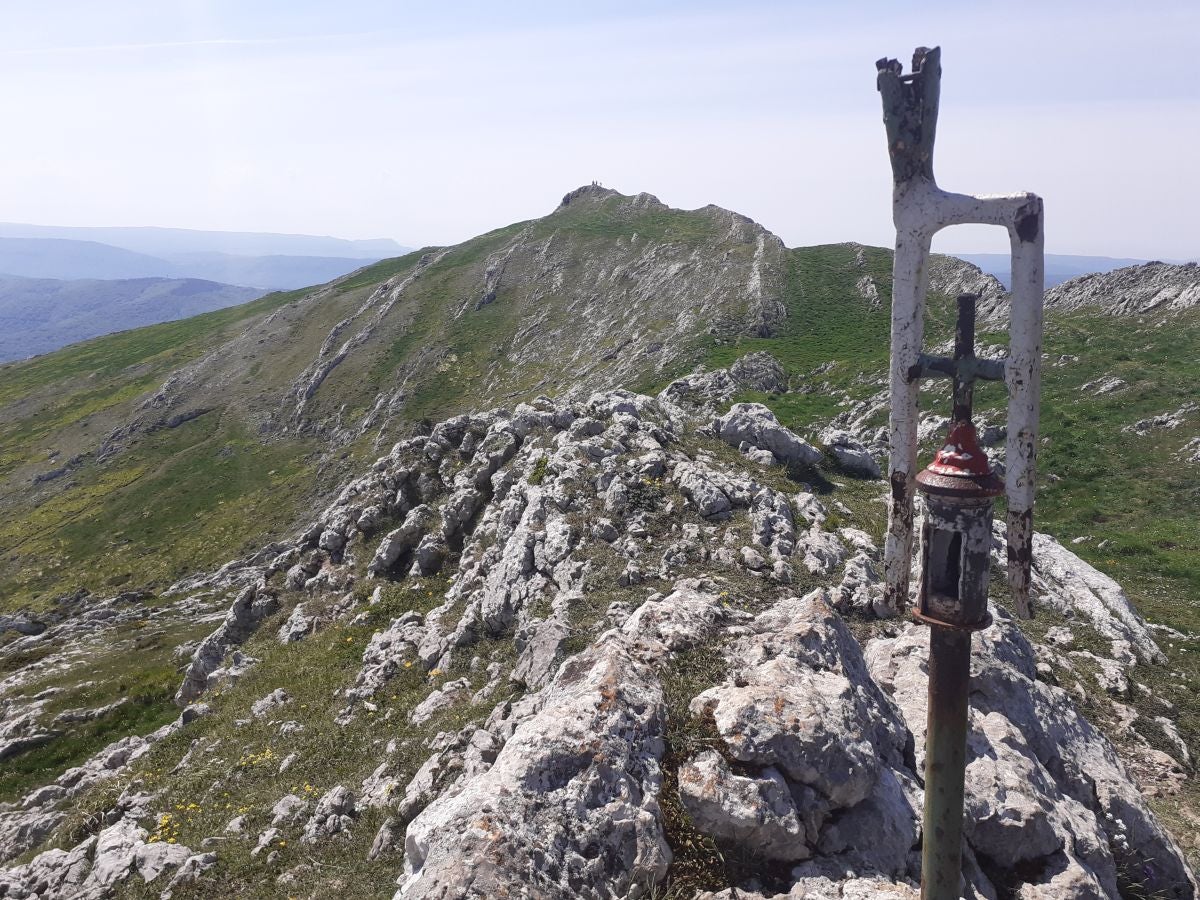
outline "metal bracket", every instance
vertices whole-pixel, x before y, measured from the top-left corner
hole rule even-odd
[[[878,60],[877,86],[881,94],[894,179],[893,216],[897,232],[893,274],[889,424],[891,501],[885,548],[885,603],[897,614],[907,605],[913,538],[913,498],[917,461],[918,376],[938,369],[922,353],[925,302],[928,286],[928,258],[933,235],[944,228],[961,224],[987,224],[1005,228],[1009,232],[1012,263],[1009,328],[1010,354],[1002,369],[1009,393],[1006,480],[1008,507],[1008,581],[1018,616],[1033,616],[1029,597],[1042,334],[1044,249],[1043,206],[1041,198],[1031,193],[974,196],[943,191],[935,183],[932,162],[940,89],[940,49],[917,48],[911,75],[904,76],[897,60]],[[996,375],[999,364],[979,361],[978,378]]]
[[[930,626],[965,632],[972,632],[985,630],[993,624],[994,620],[989,611],[981,622],[967,624],[957,623],[937,618],[927,613],[924,613],[914,607],[911,611],[911,616],[916,622]]]

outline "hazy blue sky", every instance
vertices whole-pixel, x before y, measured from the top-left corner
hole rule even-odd
[[[1184,259],[1200,255],[1200,86],[1200,3],[814,3],[730,2],[488,3],[297,0],[56,0],[42,3],[6,3],[0,41],[0,220],[73,225],[157,225],[395,238],[406,244],[448,243],[551,210],[565,191],[595,178],[623,192],[649,191],[675,207],[716,203],[751,215],[792,245],[845,240],[890,244],[890,180],[872,61],[885,54],[907,60],[916,44],[942,45],[944,77],[936,166],[943,187],[979,192],[1034,190],[1046,197],[1049,251]],[[939,247],[958,251],[1004,249],[999,232],[961,230],[944,234]]]

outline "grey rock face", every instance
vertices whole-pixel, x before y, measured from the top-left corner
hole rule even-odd
[[[353,700],[369,699],[395,674],[406,661],[411,661],[425,633],[422,616],[415,612],[409,612],[394,620],[388,628],[372,636],[363,655],[363,663],[354,686],[346,693]]]
[[[253,632],[261,621],[275,611],[279,604],[272,593],[255,585],[249,585],[240,592],[231,606],[224,623],[198,646],[185,673],[184,680],[175,697],[175,702],[182,707],[198,698],[208,687],[209,677],[220,665],[229,649],[243,643]]]
[[[306,614],[304,603],[299,603],[293,610],[285,624],[279,628],[278,638],[281,643],[293,643],[302,639],[313,631],[316,623],[315,618]]]
[[[821,443],[826,444],[842,468],[848,472],[870,478],[880,478],[880,467],[867,448],[846,431],[837,429],[827,429],[820,434]]]
[[[1122,431],[1140,436],[1144,436],[1155,430],[1173,430],[1183,425],[1188,415],[1196,411],[1200,405],[1190,402],[1181,406],[1177,411],[1167,412],[1145,419],[1124,427]]]
[[[847,877],[816,875],[800,877],[786,895],[775,894],[765,895],[757,891],[748,891],[740,889],[729,889],[714,893],[706,892],[698,895],[696,900],[767,900],[768,896],[775,898],[787,897],[793,900],[918,900],[920,893],[914,886],[878,877]]]
[[[721,756],[713,751],[705,751],[683,765],[679,772],[680,798],[698,829],[720,839],[754,847],[767,859],[790,861],[806,859],[812,854],[807,844],[816,842],[816,833],[808,834],[798,811],[787,781],[775,767],[766,767],[755,777],[735,775]]]
[[[704,467],[689,463],[683,463],[676,466],[672,477],[685,497],[694,505],[700,515],[706,518],[715,518],[727,515],[732,510],[732,503],[718,482],[711,477]]]
[[[541,711],[519,724],[490,768],[431,804],[409,825],[405,844],[405,875],[399,897],[493,897],[532,892],[545,897],[636,898],[664,875],[671,857],[658,818],[663,700],[656,676],[611,636],[564,664],[539,703]],[[543,839],[548,833],[559,836],[552,844]]]
[[[801,532],[797,537],[797,555],[802,554],[801,562],[810,573],[824,575],[830,574],[842,563],[846,556],[846,549],[837,536],[829,532],[823,531],[818,525],[813,525],[805,532]]]
[[[178,869],[161,896],[164,900],[168,900],[176,889],[193,883],[200,880],[207,872],[215,867],[217,863],[217,854],[210,852],[190,855]]]
[[[782,601],[754,620],[753,633],[735,643],[728,655],[740,666],[731,681],[701,693],[692,703],[694,713],[710,715],[731,756],[749,765],[776,768],[792,784],[809,788],[805,813],[821,823],[834,810],[853,807],[872,794],[883,768],[903,766],[906,732],[896,710],[870,680],[857,644],[836,615],[816,593],[805,598]]]
[[[694,411],[711,410],[721,406],[730,401],[739,387],[727,369],[719,369],[712,372],[697,372],[673,382],[659,394],[659,399],[686,410]]]
[[[1112,747],[1075,709],[1063,691],[1037,680],[1034,650],[1010,621],[1000,616],[993,628],[974,636],[967,779],[969,799],[967,839],[975,854],[1003,866],[1034,860],[1043,865],[1042,886],[1029,896],[1080,897],[1115,896],[1117,871],[1138,871],[1147,889],[1171,897],[1192,897],[1195,889],[1177,848],[1154,818]],[[915,739],[918,766],[922,763],[925,725],[927,634],[911,625],[899,638],[872,640],[865,656],[874,679],[895,698]]]
[[[1195,437],[1188,441],[1180,450],[1176,455],[1181,460],[1191,463],[1200,463],[1200,437]]]
[[[739,387],[752,389],[767,393],[783,393],[788,390],[786,371],[776,358],[766,351],[757,351],[738,358],[729,371],[732,378]]]
[[[287,794],[278,801],[272,809],[272,826],[276,827],[293,824],[303,817],[308,807],[308,803],[294,794]],[[231,830],[228,825],[226,831]],[[241,829],[233,829],[238,832]],[[230,826],[234,825],[231,821]]]
[[[334,836],[351,828],[357,815],[357,809],[354,795],[343,786],[339,785],[329,791],[318,800],[312,816],[306,824],[302,840],[306,843],[316,843]]]
[[[402,526],[388,533],[380,543],[369,566],[371,572],[381,574],[390,570],[403,554],[415,548],[428,531],[437,521],[437,517],[429,506],[422,504],[409,511]]]
[[[283,688],[278,688],[254,703],[251,708],[251,714],[257,718],[265,717],[291,700],[290,696]]]
[[[422,724],[441,711],[460,702],[466,701],[471,695],[471,687],[468,679],[463,678],[448,682],[433,692],[412,711],[410,718],[413,724]]]
[[[714,431],[725,442],[735,447],[747,444],[758,449],[772,452],[782,464],[814,465],[821,457],[820,451],[785,427],[779,424],[774,415],[766,406],[754,403],[740,403],[734,405],[727,414],[714,421]]]
[[[952,298],[964,293],[974,294],[980,298],[977,307],[980,319],[1000,319],[1007,315],[1007,293],[1000,281],[973,264],[950,256],[935,254],[930,256],[928,272],[930,290]]]
[[[1034,584],[1038,591],[1038,602],[1048,604],[1062,613],[1083,616],[1104,636],[1131,648],[1137,659],[1144,663],[1163,663],[1165,658],[1150,634],[1147,624],[1118,583],[1090,565],[1049,536],[1035,532],[1033,545],[1034,563]],[[1001,538],[1004,533],[1003,525],[998,524],[994,530]],[[999,540],[993,556],[998,556],[1004,548]],[[1122,656],[1114,643],[1114,659]]]
[[[72,900],[76,898],[99,898],[111,896],[120,884],[134,876],[144,883],[156,882],[167,873],[173,873],[193,857],[192,851],[182,845],[147,842],[147,832],[132,818],[122,818],[68,851],[55,849],[39,854],[29,864],[0,872],[0,896],[30,900]]]
[[[1059,284],[1046,292],[1045,303],[1048,308],[1071,310],[1083,307],[1095,307],[1110,315],[1139,315],[1154,312],[1178,313],[1200,304],[1200,268],[1194,263],[1180,265],[1152,262],[1143,265],[1121,268],[1105,273],[1088,274]]]

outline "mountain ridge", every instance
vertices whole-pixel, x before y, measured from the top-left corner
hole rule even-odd
[[[26,278],[0,275],[0,364],[55,350],[67,344],[113,332],[183,318],[252,300],[261,294],[260,290],[198,279],[174,279],[147,277],[112,281],[84,279],[70,281]]]
[[[21,832],[26,861],[49,833],[62,852],[2,876],[21,885],[36,877],[110,878],[115,893],[156,892],[123,860],[143,857],[204,892],[225,884],[328,889],[324,866],[339,867],[346,889],[385,897],[401,875],[412,892],[458,883],[462,856],[437,836],[469,810],[456,796],[507,795],[506,774],[539,760],[588,797],[614,783],[560,756],[558,701],[611,710],[646,738],[627,760],[646,774],[633,815],[650,882],[724,893],[768,873],[771,885],[840,892],[843,875],[822,865],[871,845],[874,863],[855,857],[856,890],[909,897],[913,768],[902,751],[865,764],[895,790],[871,795],[901,836],[877,846],[816,816],[812,835],[785,824],[748,842],[813,855],[812,867],[736,861],[747,839],[694,783],[720,785],[734,796],[770,796],[758,756],[743,770],[733,733],[691,710],[700,697],[728,702],[740,688],[732,668],[774,654],[780,618],[802,626],[857,692],[895,691],[894,738],[920,733],[919,639],[875,616],[885,485],[874,479],[885,443],[891,251],[849,243],[790,249],[757,223],[717,207],[675,211],[652,198],[584,186],[544,217],[373,265],[314,289],[269,295],[244,306],[94,341],[0,370],[0,534],[10,631],[0,650],[0,670],[9,670],[11,761],[0,767],[0,793],[24,805],[0,814],[5,835]],[[999,631],[987,650],[990,691],[1017,684],[1021,696],[1105,731],[1062,756],[1085,753],[1121,797],[1134,785],[1181,843],[1198,802],[1187,779],[1198,722],[1189,657],[1200,622],[1179,600],[1197,581],[1187,464],[1173,463],[1200,422],[1186,403],[1197,310],[1151,308],[1144,323],[1087,306],[1047,309],[1039,530],[1041,620],[1018,628],[1005,618],[1003,578],[993,580]],[[1033,852],[1048,891],[1075,877],[1133,897],[1144,856],[1175,860],[1154,824],[1138,824],[1126,858],[1092,797],[1065,799],[1080,775],[1036,769],[1072,739],[1065,724],[1035,750],[1012,749],[1034,715],[1015,712],[1011,696],[986,711],[1000,768],[978,770],[977,794],[1003,822],[1011,815],[994,786],[1017,771],[1038,783],[1036,825],[1064,858]],[[1004,344],[1004,288],[971,264],[934,257],[927,320],[929,347],[951,337],[957,291],[982,292],[981,352]],[[1013,890],[1010,833],[976,833],[975,884]],[[949,396],[940,383],[923,393],[922,436],[935,443]],[[1001,392],[984,384],[975,396],[982,434],[1002,428]],[[616,880],[579,874],[548,889],[620,892]],[[798,814],[818,811],[791,768],[780,775]],[[526,832],[501,810],[490,820],[519,857]],[[78,675],[69,641],[87,634],[93,676]],[[666,642],[666,653],[648,657],[622,633]],[[55,718],[96,713],[64,740]],[[828,808],[852,823],[855,792]],[[172,836],[194,862],[157,849]],[[860,741],[854,713],[838,746]],[[568,844],[603,866],[609,852]],[[1143,625],[1131,601],[1172,632]],[[171,698],[199,701],[177,720]],[[298,844],[322,864],[305,871]],[[788,678],[821,678],[803,664]]]
[[[350,258],[377,259],[403,252],[404,248],[391,239],[354,240],[322,236],[260,232],[219,231],[148,226],[120,227],[92,226],[51,226],[14,223],[0,223],[0,238],[63,238],[100,243],[152,256],[192,252],[215,252],[249,256],[272,255],[334,256]]]

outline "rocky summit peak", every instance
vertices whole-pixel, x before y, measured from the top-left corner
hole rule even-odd
[[[621,198],[621,205],[636,210],[670,209],[667,205],[662,203],[656,196],[642,191],[633,195],[625,195],[613,189],[604,187],[597,182],[574,189],[564,195],[557,209],[561,210],[570,207],[577,207],[582,204],[602,202],[610,198]]]
[[[603,187],[597,181],[590,184],[581,186],[565,194],[559,205],[561,209],[585,201],[600,201],[609,197],[622,196],[617,190]]]

